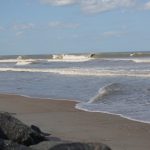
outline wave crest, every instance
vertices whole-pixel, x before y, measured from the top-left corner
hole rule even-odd
[[[150,63],[150,58],[145,58],[141,59],[133,59],[132,61],[136,63]]]
[[[113,83],[108,85],[107,85],[99,89],[98,94],[91,99],[88,103],[94,103],[98,102],[104,98],[105,97],[116,94],[120,93],[122,91],[123,85],[119,83]]]
[[[28,61],[19,61],[15,64],[18,65],[25,65],[32,64],[32,62]]]
[[[62,54],[58,55],[54,55],[53,54],[52,59],[47,60],[50,62],[51,61],[57,61],[72,62],[77,62],[88,61],[92,59],[92,55],[71,55]]]
[[[16,59],[16,65],[22,66],[23,65],[36,64],[45,62],[44,63],[47,61],[43,59],[37,59],[25,58],[21,56],[18,56]]]
[[[90,69],[86,69],[80,68],[82,69],[76,68],[64,68],[48,69],[32,68],[11,68],[5,67],[7,68],[0,68],[0,72],[6,71],[23,72],[38,72],[49,73],[53,73],[65,75],[71,75],[88,76],[127,76],[144,77],[150,77],[150,70],[137,71],[135,69],[134,71],[120,70],[115,71],[109,70],[100,70]],[[33,63],[37,63],[39,62],[35,62]]]
[[[32,64],[32,62],[36,61],[34,60],[29,59],[25,59],[21,56],[19,56],[15,59],[17,60],[16,65],[25,65]]]

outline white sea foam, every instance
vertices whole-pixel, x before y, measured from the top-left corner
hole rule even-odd
[[[0,68],[1,73],[2,72],[6,71],[23,72],[38,72],[49,73],[53,73],[65,75],[72,75],[89,76],[127,76],[144,77],[150,77],[150,70],[144,70],[146,71],[142,70],[143,71],[135,70],[129,70],[131,71],[127,70],[101,70],[91,69],[75,68],[65,68],[67,69],[63,68],[62,70],[62,68],[54,69],[44,69],[28,68]]]
[[[101,58],[101,60],[112,61],[131,61],[135,63],[150,63],[150,57],[146,58]]]
[[[91,110],[84,108],[83,109],[81,103],[77,103],[79,104],[76,104],[75,108],[79,110],[85,111],[88,112],[97,112],[107,114],[118,116],[123,117],[121,118],[126,118],[126,119],[138,122],[146,123],[150,124],[150,121],[144,121],[139,119],[135,119],[131,117],[121,114],[118,114],[106,111],[102,111],[98,110],[100,111]]]
[[[15,64],[18,65],[25,65],[32,64],[32,62],[30,61],[19,61]]]
[[[32,64],[34,62],[38,61],[38,59],[25,59],[21,56],[19,56],[15,59],[17,60],[16,65],[25,65]]]
[[[22,65],[36,64],[38,63],[39,64],[45,62],[43,63],[48,62],[44,59],[21,59],[17,61],[16,64],[17,65],[23,66]]]
[[[145,58],[141,59],[134,59],[131,61],[138,63],[150,63],[150,58]]]
[[[32,58],[19,56],[17,58],[9,59],[0,59],[0,63],[12,63],[23,64],[22,60],[23,61],[30,62],[42,61],[41,62],[43,61],[48,62],[80,62],[89,61],[94,59],[96,59],[92,57],[92,53],[91,55],[67,55],[62,54],[58,55],[52,55],[52,58],[48,59],[47,58],[43,59],[34,59],[31,57]],[[141,58],[140,56],[140,58],[136,57],[130,57],[126,58],[96,58],[98,59],[108,61],[131,61],[137,63],[150,63],[150,57]],[[22,61],[21,62],[21,63],[18,62]]]
[[[48,59],[48,62],[60,62],[58,61],[67,62],[81,62],[88,61],[92,59],[90,55],[67,55],[64,54],[60,55],[54,55],[53,54],[52,59]]]
[[[0,59],[0,63],[16,63],[16,65],[28,65],[29,64],[39,62],[37,63],[43,62],[47,62],[47,60],[45,59],[36,59],[28,58],[24,58],[21,56],[16,57],[18,58],[10,59]]]
[[[17,59],[2,59],[1,58],[0,63],[13,63],[17,62]]]
[[[26,65],[33,64],[46,62],[42,59],[21,59],[23,60],[18,60],[16,63],[16,65]]]

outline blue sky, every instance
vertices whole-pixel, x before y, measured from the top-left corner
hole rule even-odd
[[[0,54],[29,54],[64,53],[70,53],[99,52],[122,51],[150,51],[150,0],[0,0]]]

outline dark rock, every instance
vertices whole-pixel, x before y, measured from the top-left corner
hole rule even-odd
[[[0,150],[34,150],[30,148],[23,145],[20,145],[11,141],[5,140],[0,139]]]
[[[27,145],[27,146],[39,143],[40,142],[46,140],[46,138],[42,135],[40,134],[36,131],[32,129],[17,119],[12,116],[8,113],[0,113],[0,126],[1,132],[2,132],[4,137],[2,137],[2,138],[11,140],[20,144]]]
[[[49,136],[50,134],[49,133],[45,133],[40,130],[40,128],[34,125],[31,125],[31,129],[40,134],[44,136]]]
[[[35,125],[31,125],[31,129],[32,129],[38,133],[42,133],[40,129],[36,126]]]
[[[50,150],[111,150],[107,145],[99,143],[62,143],[64,144],[59,144],[49,149]]]
[[[0,138],[3,139],[7,139],[7,138],[3,131],[0,129]]]
[[[63,143],[59,141],[43,141],[45,142],[41,142],[35,145],[31,145],[30,148],[32,148],[36,150],[48,150],[56,145]]]

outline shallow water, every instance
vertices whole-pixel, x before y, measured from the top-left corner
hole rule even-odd
[[[56,60],[58,59],[53,60],[52,57],[45,56],[24,56],[18,59],[17,56],[1,57],[0,62],[0,93],[10,93],[22,95],[27,95],[33,97],[47,98],[77,100],[81,102],[75,107],[89,111],[109,112],[110,113],[124,115],[122,116],[141,121],[150,122],[150,57],[146,56],[136,57],[127,56],[123,57],[115,57],[113,54],[113,57],[100,58],[91,58],[87,55],[84,57],[79,57],[75,58],[67,56],[67,60],[62,59]],[[88,59],[84,58],[88,57]],[[84,59],[83,61],[80,59]]]

